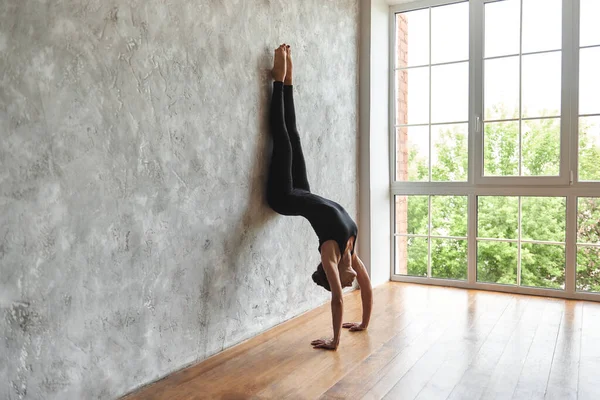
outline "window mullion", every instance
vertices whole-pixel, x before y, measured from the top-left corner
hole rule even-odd
[[[522,234],[521,236],[522,224],[522,198],[520,195],[518,198],[518,215],[517,238],[517,286],[521,286],[521,275],[522,271],[521,254],[521,240]]]
[[[482,0],[477,0],[470,3],[470,83],[471,87],[469,100],[470,106],[470,118],[469,131],[471,136],[470,141],[469,174],[471,183],[478,184],[483,176],[483,145],[484,135],[483,122],[477,125],[477,120],[482,121],[484,116],[483,91],[483,56],[484,34],[484,8]]]
[[[522,109],[522,70],[523,58],[522,53],[523,31],[523,0],[520,0],[519,21],[519,106],[518,117],[519,121],[518,134],[519,139],[518,154],[518,166],[519,176],[523,176],[522,165],[522,118],[523,114]],[[518,285],[520,286],[520,272],[517,278]],[[520,243],[519,245],[519,261],[520,259]],[[520,267],[520,260],[519,265]]]
[[[467,256],[468,263],[467,280],[469,284],[475,284],[477,280],[477,239],[476,241],[477,233],[477,196],[472,194],[468,196],[468,213],[467,224],[468,258]]]
[[[577,226],[577,196],[571,195],[567,196],[566,235],[565,241],[566,239],[565,259],[566,263],[565,268],[565,289],[566,293],[571,294],[575,293],[576,289],[576,266],[577,250],[576,246]]]
[[[580,0],[563,0],[563,25],[564,29],[563,36],[564,47],[563,52],[563,79],[565,79],[563,86],[567,95],[562,100],[567,102],[567,115],[563,116],[564,120],[562,126],[567,131],[562,134],[563,143],[570,144],[568,154],[569,177],[572,177],[571,185],[578,183],[578,148],[579,136],[578,132],[579,94],[579,22]],[[565,292],[572,295],[576,292],[577,248],[577,210],[578,198],[574,194],[567,196],[566,235],[565,264]]]

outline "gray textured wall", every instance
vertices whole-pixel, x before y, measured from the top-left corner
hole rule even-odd
[[[270,85],[269,72],[273,48],[283,40],[294,44],[296,67],[296,103],[312,187],[318,192],[342,203],[355,216],[357,207],[357,69],[358,5],[356,0],[205,0],[2,0],[0,7],[0,399],[111,399],[252,336],[323,302],[328,296],[309,279],[318,262],[317,237],[303,218],[282,218],[268,209],[263,196],[267,164],[268,136],[265,122]]]

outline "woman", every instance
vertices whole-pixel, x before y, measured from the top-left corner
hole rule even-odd
[[[357,235],[357,226],[341,205],[332,201],[311,193],[306,174],[306,169],[299,136],[296,126],[293,97],[291,48],[283,44],[275,50],[274,64],[272,75],[274,80],[270,116],[270,128],[273,141],[273,150],[269,175],[267,194],[268,202],[272,209],[281,215],[294,216],[303,216],[309,221],[319,238],[321,262],[312,276],[314,282],[332,292],[333,339],[318,339],[311,342],[314,348],[336,350],[339,344],[341,327],[348,328],[352,331],[359,331],[367,329],[372,307],[372,294],[370,282],[365,266],[354,251]],[[360,287],[363,310],[362,323],[346,323],[342,325],[343,307],[343,287],[351,286],[356,277]]]

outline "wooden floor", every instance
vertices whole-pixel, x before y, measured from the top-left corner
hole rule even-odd
[[[344,332],[338,352],[311,349],[310,340],[329,335],[331,318],[328,304],[318,308],[192,367],[172,375],[131,395],[127,399],[379,399],[558,399],[600,399],[600,304],[596,303],[389,282],[375,289],[372,322],[367,332]],[[345,321],[360,321],[360,292],[353,292],[345,297]]]

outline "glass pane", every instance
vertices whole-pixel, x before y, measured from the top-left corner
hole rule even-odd
[[[518,197],[496,196],[478,196],[478,227],[477,236],[481,238],[504,239],[517,239],[518,223]]]
[[[506,1],[487,3],[485,5],[485,23],[484,27],[485,33],[485,58],[498,56],[518,54],[520,45],[520,4],[519,0],[508,0]]]
[[[599,164],[600,156],[600,117],[581,117],[579,121],[579,181],[600,181],[600,168]]]
[[[561,106],[561,52],[522,56],[522,117],[560,116]]]
[[[521,257],[521,285],[524,286],[548,288],[560,289],[564,289],[565,279],[565,246],[555,245],[532,244],[526,243],[522,244]]]
[[[450,125],[435,125],[431,127],[432,131],[431,133],[432,147],[431,151],[432,163],[432,181],[441,182],[448,182],[467,181],[468,171],[468,124],[454,124]]]
[[[580,22],[580,46],[600,45],[600,29],[598,29],[598,17],[600,14],[600,1],[596,0],[581,0],[580,7],[580,13],[581,17]]]
[[[576,286],[578,291],[600,292],[600,247],[581,246],[577,246],[577,275]]]
[[[600,244],[600,198],[596,197],[578,197],[578,214],[577,237],[577,243],[596,244]]]
[[[467,196],[431,196],[432,229],[431,232],[432,235],[442,236],[467,237]]]
[[[396,225],[395,233],[400,234],[429,235],[429,211],[428,196],[395,196],[396,206]]]
[[[519,174],[519,122],[499,122],[495,123],[484,123],[484,176],[515,176]]]
[[[396,237],[396,262],[395,268],[396,274],[418,276],[427,276],[428,250],[428,238],[406,237]]]
[[[551,119],[533,120],[527,120],[522,122],[522,139],[523,175],[534,176],[558,176],[560,164],[560,119],[556,118]]]
[[[396,163],[396,179],[399,181],[429,181],[429,126],[414,126],[412,127],[400,127],[396,129]]]
[[[488,60],[484,61],[484,72],[485,76],[484,87],[485,120],[509,119],[518,117],[519,109],[519,56]]]
[[[582,115],[589,114],[600,113],[600,72],[600,48],[593,48],[581,49],[580,52],[579,103],[579,113]]]
[[[563,197],[521,197],[522,214],[521,225],[522,232],[521,237],[525,240],[565,242],[566,226],[566,199]]]
[[[477,246],[477,282],[486,282],[517,285],[517,262],[518,252],[516,243],[485,241],[478,241]]]
[[[562,49],[562,0],[523,0],[522,53]]]
[[[460,63],[432,67],[431,108],[431,118],[432,122],[462,122],[468,120],[468,94],[469,90],[468,75],[468,62]]]
[[[424,65],[429,64],[429,8],[420,10],[396,14],[397,53],[396,67],[400,68],[409,66]]]
[[[396,125],[409,124],[421,124],[429,122],[429,67],[423,67],[419,68],[413,68],[405,70],[400,70],[396,72]]]
[[[432,267],[431,272],[433,278],[441,278],[463,280],[467,279],[467,240],[439,239],[432,238],[431,248],[432,262]]]
[[[468,2],[464,2],[451,5],[436,7],[431,9],[432,49],[431,57],[433,63],[439,63],[464,60],[468,60],[469,56],[469,41],[468,37],[469,27],[469,7]]]

